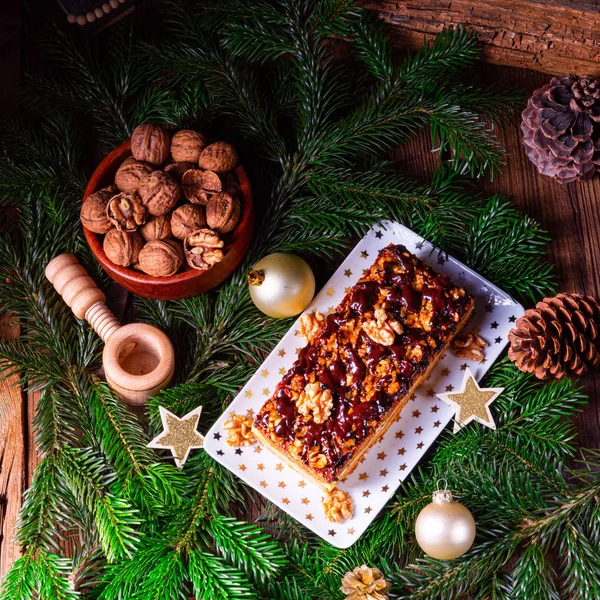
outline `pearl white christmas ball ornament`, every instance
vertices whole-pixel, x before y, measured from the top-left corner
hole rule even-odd
[[[259,261],[248,276],[250,296],[257,307],[267,315],[276,318],[285,318],[297,315],[306,309],[314,297],[315,289],[315,278],[310,266],[301,258],[292,254],[278,252],[266,256]]]
[[[423,509],[418,515],[415,526],[415,531],[417,542],[424,552],[434,558],[441,560],[448,560],[460,557],[469,550],[475,538],[476,528],[474,519],[470,511],[462,504],[453,500],[451,492],[447,490],[439,490],[433,493],[432,502]]]

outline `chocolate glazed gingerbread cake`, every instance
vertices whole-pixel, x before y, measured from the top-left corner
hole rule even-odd
[[[353,471],[363,455],[385,432],[395,420],[415,389],[424,381],[473,310],[473,299],[465,289],[455,286],[447,276],[436,272],[400,245],[389,245],[380,252],[374,264],[347,294],[334,312],[325,318],[321,314],[305,315],[300,319],[300,333],[309,341],[254,420],[253,430],[258,440],[304,476],[326,489],[331,489]]]

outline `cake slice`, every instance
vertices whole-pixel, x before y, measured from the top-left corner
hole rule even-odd
[[[455,286],[447,276],[436,272],[400,245],[390,245],[381,250],[375,262],[349,291],[334,312],[325,318],[319,314],[302,316],[299,327],[309,342],[300,352],[292,368],[287,372],[254,419],[253,431],[258,440],[305,477],[329,491],[352,472],[368,449],[379,440],[397,418],[413,392],[428,376],[452,340],[468,319],[473,309],[473,299],[465,289]]]

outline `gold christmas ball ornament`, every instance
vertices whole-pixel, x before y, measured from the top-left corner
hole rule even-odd
[[[263,313],[275,318],[285,318],[297,315],[307,308],[315,295],[315,278],[310,266],[301,258],[292,254],[278,252],[266,256],[258,262],[248,276],[250,295],[254,303]]]
[[[433,492],[432,502],[423,509],[418,515],[415,526],[415,532],[417,541],[422,550],[431,557],[441,560],[448,560],[458,558],[467,552],[472,545],[475,538],[476,528],[474,519],[470,511],[462,504],[453,500],[450,490],[445,489]]]

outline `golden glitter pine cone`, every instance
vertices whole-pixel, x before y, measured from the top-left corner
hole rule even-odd
[[[574,294],[559,294],[552,298],[547,298],[537,304],[535,308],[527,310],[525,314],[516,321],[516,328],[509,332],[510,347],[507,355],[520,370],[533,373],[540,379],[558,379],[567,374],[580,375],[600,364],[600,305],[593,297]]]
[[[346,600],[388,600],[388,594],[391,584],[385,580],[383,575],[377,568],[373,568],[363,565],[345,574],[342,580],[341,591],[347,595]]]

